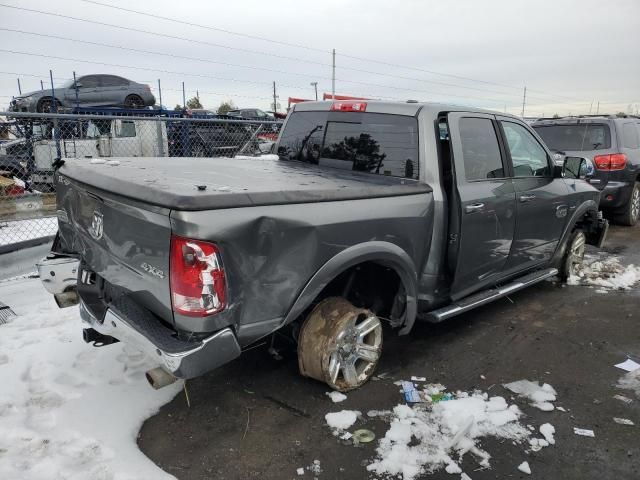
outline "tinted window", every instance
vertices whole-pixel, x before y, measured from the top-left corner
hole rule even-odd
[[[494,178],[501,178],[505,176],[498,142],[497,137],[492,121],[485,118],[461,118],[459,125],[465,170],[465,175],[467,180],[480,180]]]
[[[547,155],[545,150],[535,138],[524,126],[510,122],[501,122],[502,126],[504,130],[512,162],[515,177],[544,176],[550,175],[550,169]]]
[[[87,76],[79,78],[78,81],[82,86],[82,88],[92,88],[99,87],[100,85],[99,77],[94,75],[89,75],[91,76]]]
[[[371,113],[330,112],[293,112],[281,136],[278,153],[284,159],[301,161],[331,167],[414,179],[418,179],[418,126],[416,117]]]
[[[608,149],[611,147],[611,140],[610,131],[608,125],[590,123],[586,124],[554,125],[542,125],[533,127],[551,150],[560,151],[584,151]]]
[[[128,86],[130,82],[120,77],[115,76],[111,75],[103,75],[101,78],[101,86],[105,87]]]
[[[638,133],[633,123],[625,123],[622,130],[623,136],[623,144],[625,148],[638,149]]]

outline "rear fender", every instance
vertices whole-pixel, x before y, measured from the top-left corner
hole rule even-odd
[[[288,324],[300,316],[312,303],[327,285],[339,275],[351,267],[364,262],[375,262],[393,269],[398,275],[403,284],[406,295],[406,308],[403,321],[403,325],[399,332],[401,335],[409,332],[414,323],[417,311],[417,276],[414,263],[403,249],[392,243],[380,241],[373,241],[352,246],[340,252],[323,265],[313,276],[304,287],[287,314],[283,324]]]

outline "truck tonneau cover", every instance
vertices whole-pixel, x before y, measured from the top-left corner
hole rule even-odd
[[[161,207],[178,210],[207,210],[265,205],[345,200],[429,193],[431,189],[428,185],[409,179],[329,168],[325,168],[294,161],[282,161],[274,158],[246,157],[188,158],[168,157],[146,158],[129,157],[108,159],[120,164],[93,163],[88,159],[67,159],[59,172],[71,179],[98,189]]]

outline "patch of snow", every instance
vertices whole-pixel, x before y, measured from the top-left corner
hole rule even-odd
[[[544,439],[534,438],[529,440],[529,442],[532,451],[536,452],[549,445],[549,442]]]
[[[630,420],[625,418],[613,417],[614,422],[621,425],[626,425],[631,426],[635,425],[633,421]]]
[[[460,480],[472,480],[467,474],[463,472],[461,475]]]
[[[319,475],[322,471],[321,464],[320,460],[315,459],[311,465],[307,467],[308,470],[315,475]]]
[[[118,160],[110,160],[106,162],[106,165],[112,166],[116,166],[120,165],[120,161]]]
[[[300,467],[302,468],[297,468],[296,473],[300,476],[304,475],[304,468]]]
[[[546,424],[541,425],[539,429],[540,433],[544,436],[545,440],[550,444],[553,445],[555,444],[555,440],[554,436],[555,432],[555,427],[549,423],[544,423]]]
[[[426,381],[426,377],[416,376],[411,376],[411,381],[418,382],[422,382]]]
[[[518,470],[524,473],[529,475],[531,474],[531,470],[529,465],[528,462],[525,461],[518,466]]]
[[[93,158],[95,159],[91,159],[89,163],[92,164],[96,165],[99,164],[105,164],[107,161],[105,159],[101,158]]]
[[[471,452],[482,467],[489,467],[490,454],[479,448],[478,442],[480,438],[488,436],[515,441],[519,443],[527,439],[531,433],[518,420],[522,414],[518,409],[508,405],[503,397],[489,397],[487,393],[475,392],[469,394],[465,392],[457,392],[451,400],[438,402],[432,405],[430,409],[421,404],[411,407],[402,403],[394,407],[389,429],[379,441],[376,451],[377,457],[366,469],[378,475],[400,476],[405,480],[413,480],[418,476],[444,468],[451,473],[460,473],[458,465],[467,452]]]
[[[446,468],[445,466],[445,471],[450,474],[460,474],[462,473],[462,469],[460,468],[458,464],[452,461],[451,463],[447,464]]]
[[[326,392],[326,394],[334,403],[338,403],[343,401],[347,399],[346,395],[340,392],[336,391],[332,391],[330,392]]]
[[[0,367],[0,433],[0,479],[42,480],[54,478],[77,479],[129,479],[138,478],[173,479],[171,475],[163,471],[139,451],[136,440],[138,432],[143,422],[177,394],[182,386],[181,381],[157,391],[150,388],[145,378],[144,372],[157,364],[120,343],[101,348],[94,348],[82,340],[80,333],[80,320],[77,308],[59,309],[37,279],[0,283],[0,299],[10,300],[12,309],[19,315],[0,327],[0,349],[6,360]]]
[[[621,377],[618,382],[617,387],[621,389],[625,389],[634,391],[636,397],[640,398],[640,368],[630,372]]]
[[[538,381],[534,382],[527,380],[522,380],[502,385],[507,389],[517,394],[521,397],[527,398],[531,401],[531,405],[543,411],[550,411],[554,410],[554,406],[551,402],[556,401],[556,392],[552,386],[546,383],[540,385]]]
[[[595,292],[602,293],[608,290],[628,290],[635,284],[640,281],[640,267],[637,267],[632,264],[626,266],[622,265],[618,257],[610,255],[605,252],[601,252],[597,255],[585,255],[583,263],[577,270],[577,275],[572,276],[567,280],[567,284],[572,285],[579,285],[599,287]]]
[[[361,413],[361,412],[353,410],[343,410],[339,412],[326,413],[325,417],[326,423],[331,428],[338,431],[342,431],[347,429],[351,427],[357,420]]]
[[[277,160],[279,159],[278,155],[272,154],[264,154],[257,156],[241,155],[237,155],[233,158],[235,159],[242,160]]]

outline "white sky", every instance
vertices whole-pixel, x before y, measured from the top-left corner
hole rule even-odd
[[[634,111],[640,107],[640,0],[504,0],[394,1],[384,0],[324,1],[282,0],[191,1],[159,0],[148,1],[98,0],[116,6],[311,48],[284,45],[113,9],[79,0],[0,0],[1,5],[11,5],[122,26],[139,31],[125,30],[0,6],[0,105],[6,105],[17,92],[16,78],[20,77],[23,92],[40,88],[40,78],[47,84],[51,68],[58,84],[75,74],[112,73],[153,85],[157,97],[157,79],[161,79],[163,103],[170,107],[182,102],[181,81],[185,82],[188,98],[198,90],[204,106],[215,109],[224,98],[241,107],[270,108],[273,80],[278,86],[279,102],[286,108],[287,96],[313,98],[312,82],[317,80],[319,93],[331,91],[331,48],[337,51],[336,93],[385,98],[451,102],[521,113],[523,85],[528,87],[527,116],[595,112],[598,100],[601,112]],[[14,32],[5,29],[59,36],[173,55],[141,53]],[[349,55],[412,67],[408,69],[345,57]],[[5,50],[76,59],[68,60],[9,53]],[[471,78],[485,83],[428,73],[424,70]],[[184,37],[203,44],[168,38],[162,35]],[[255,53],[216,46],[212,44],[261,52]],[[79,60],[118,65],[88,64]],[[151,36],[138,30],[160,33]]]

